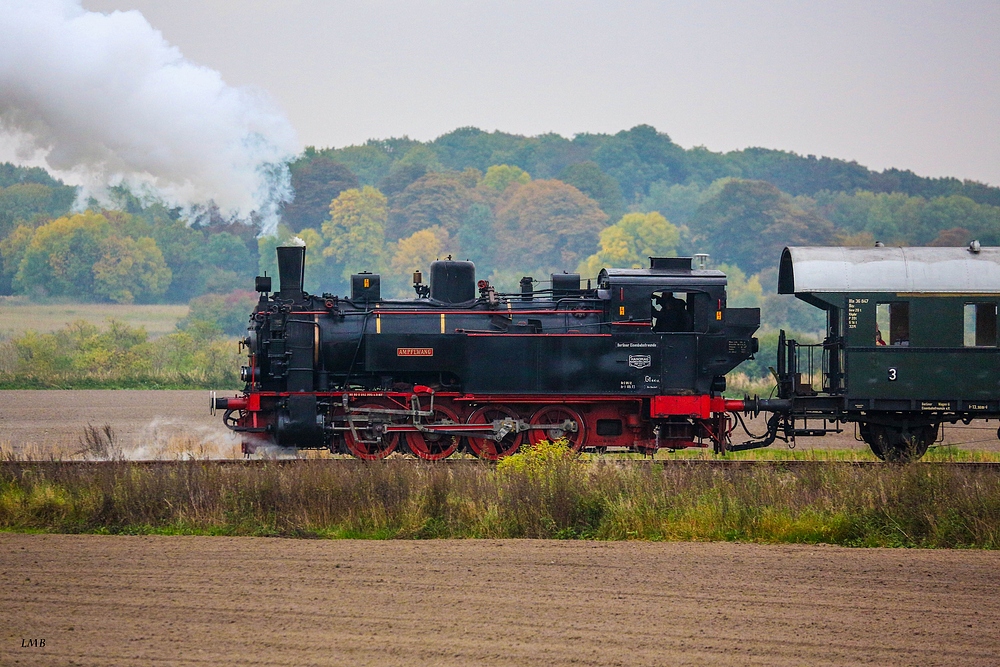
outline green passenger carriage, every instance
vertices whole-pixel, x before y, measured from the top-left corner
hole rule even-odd
[[[819,345],[802,345],[780,333],[777,370],[780,398],[791,400],[793,407],[785,423],[786,432],[816,435],[831,429],[795,428],[795,419],[818,419],[857,423],[859,433],[879,458],[890,460],[918,459],[939,436],[941,423],[1000,417],[1000,355],[997,314],[1000,301],[1000,248],[985,248],[974,242],[967,248],[916,247],[912,248],[788,247],[781,256],[778,292],[792,295],[827,312],[827,338]]]

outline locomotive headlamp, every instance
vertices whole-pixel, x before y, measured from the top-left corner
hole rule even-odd
[[[271,277],[267,276],[257,276],[255,279],[255,291],[262,293],[267,293],[271,292],[272,282]]]

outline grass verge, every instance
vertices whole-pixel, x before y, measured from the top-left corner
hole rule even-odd
[[[80,464],[9,462],[0,471],[0,529],[11,531],[233,535],[351,538],[566,538],[670,540],[724,540],[775,543],[825,543],[858,546],[997,548],[1000,543],[1000,471],[917,464],[906,466],[855,466],[833,461],[805,467],[632,466],[612,462],[582,463],[557,448],[525,451],[496,465],[434,465],[394,459],[375,463],[341,460],[220,466],[204,460],[164,465],[123,462]]]

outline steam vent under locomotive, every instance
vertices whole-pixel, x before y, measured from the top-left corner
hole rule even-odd
[[[651,258],[649,269],[603,269],[594,289],[576,274],[552,274],[549,289],[535,290],[532,278],[523,277],[519,293],[500,293],[484,279],[477,282],[473,262],[440,260],[430,266],[430,285],[414,274],[415,299],[382,299],[378,274],[363,273],[352,276],[350,298],[303,292],[305,246],[278,247],[279,289],[273,293],[269,276],[255,279],[260,296],[244,341],[250,358],[241,375],[247,386],[240,397],[213,398],[213,409],[223,410],[226,426],[242,434],[245,454],[264,446],[323,449],[374,460],[400,450],[428,460],[443,459],[464,448],[490,461],[515,452],[523,443],[564,438],[577,450],[619,447],[649,453],[658,449],[709,446],[725,452],[732,426],[728,412],[744,409],[744,402],[722,399],[726,373],[754,354],[760,309],[727,308],[725,274],[693,267],[691,258]]]

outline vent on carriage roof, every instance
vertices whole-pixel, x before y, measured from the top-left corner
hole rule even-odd
[[[664,270],[687,271],[692,270],[692,258],[688,257],[650,257],[650,270]]]

